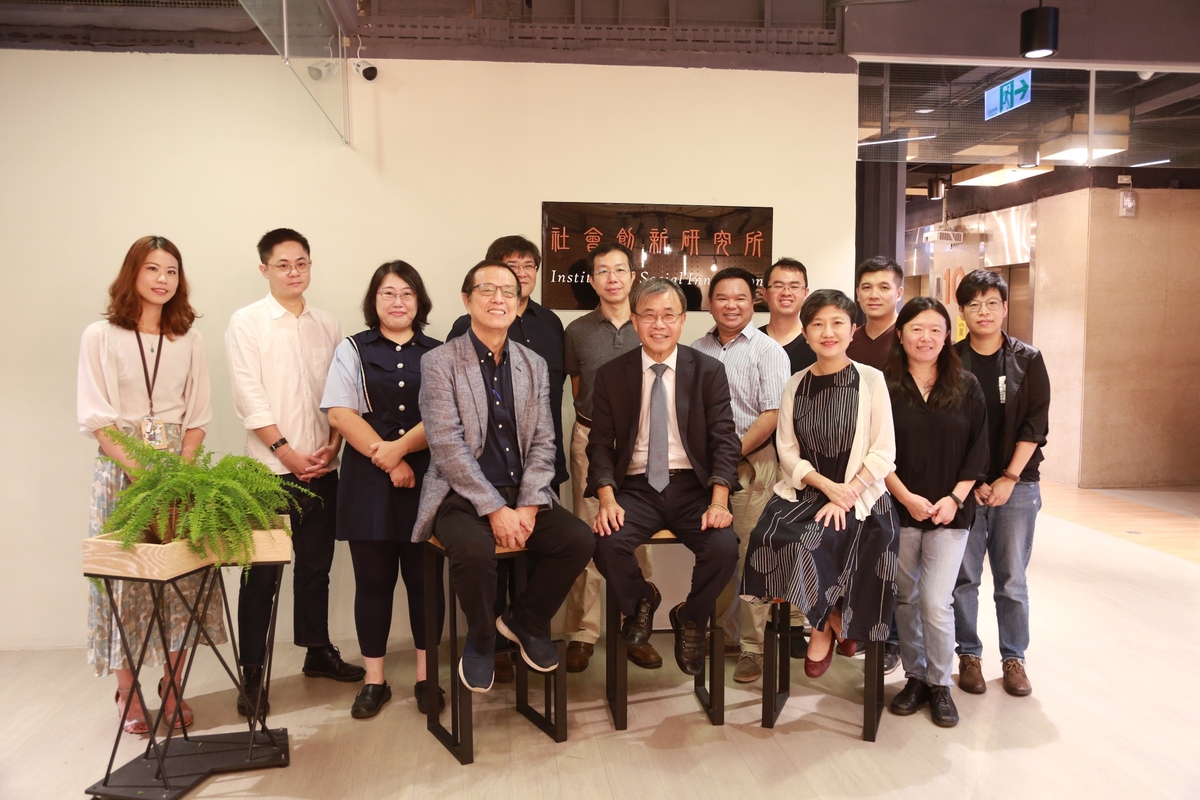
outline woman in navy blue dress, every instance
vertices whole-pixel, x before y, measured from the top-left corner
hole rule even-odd
[[[338,495],[337,538],[349,542],[356,582],[355,622],[367,676],[351,708],[353,718],[373,718],[392,695],[383,672],[396,580],[402,574],[408,601],[410,627],[417,650],[415,695],[420,713],[426,710],[424,582],[421,545],[410,542],[422,485],[429,463],[429,452],[418,403],[423,355],[441,343],[423,334],[432,305],[418,272],[403,260],[382,264],[373,275],[362,305],[367,330],[345,339],[336,349],[321,406],[348,444],[343,454]],[[439,634],[444,616],[443,592],[437,590]]]

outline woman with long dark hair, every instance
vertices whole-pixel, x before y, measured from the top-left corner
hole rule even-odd
[[[853,656],[856,641],[886,641],[893,603],[898,525],[883,479],[893,470],[894,446],[890,401],[882,373],[871,367],[853,362],[845,354],[854,331],[855,303],[839,290],[815,290],[799,312],[806,339],[816,355],[816,363],[792,376],[785,386],[776,431],[781,477],[749,541],[740,594],[750,601],[784,599],[804,612],[813,627],[805,660],[805,673],[814,679],[826,673],[834,650]]]
[[[413,690],[422,715],[431,700],[444,707],[444,698],[428,698],[425,670],[425,632],[423,545],[410,542],[423,480],[429,465],[429,451],[418,402],[421,380],[421,358],[440,343],[422,333],[432,306],[418,271],[403,260],[381,264],[372,277],[361,305],[367,329],[343,341],[336,349],[321,406],[350,446],[344,450],[338,494],[337,539],[349,541],[356,583],[355,621],[367,676],[351,708],[352,717],[361,719],[375,716],[392,695],[384,674],[384,659],[391,624],[393,597],[398,576],[403,575],[408,603],[409,625],[416,649],[416,683]],[[444,613],[443,593],[439,587],[438,627],[440,631]]]
[[[178,248],[164,237],[146,236],[132,244],[111,287],[105,319],[87,326],[82,338],[78,375],[77,410],[81,433],[96,439],[100,448],[94,466],[89,536],[98,536],[114,507],[116,494],[130,484],[128,473],[135,464],[110,435],[117,429],[138,437],[161,449],[169,449],[190,460],[203,440],[211,415],[208,374],[203,341],[192,325],[197,316],[188,299],[188,286]],[[133,673],[104,590],[94,585],[90,591],[88,657],[98,676],[116,673],[118,682],[116,701],[126,732],[148,733],[145,711],[133,689]],[[191,641],[183,641],[190,614],[176,591],[165,592],[162,611],[170,641],[164,644],[157,634],[152,635],[146,663],[153,666],[164,665],[164,680],[158,685],[161,697],[173,669],[180,679],[187,648],[198,636],[193,628]],[[152,622],[153,601],[146,583],[115,581],[112,588],[130,649],[137,648]],[[219,602],[210,604],[206,625],[215,644],[226,640]],[[165,696],[167,720],[178,718],[177,727],[193,723],[192,711],[185,702],[176,716],[174,691]],[[199,576],[180,580],[180,589],[194,601],[199,588]]]
[[[953,591],[975,511],[974,484],[986,478],[988,455],[986,404],[976,377],[963,369],[950,340],[951,320],[946,308],[934,298],[916,297],[904,305],[896,322],[896,335],[886,370],[896,434],[896,466],[886,485],[896,501],[901,521],[896,616],[907,683],[890,704],[891,712],[908,716],[929,703],[934,724],[952,728],[959,720],[950,692],[955,635],[952,605]]]

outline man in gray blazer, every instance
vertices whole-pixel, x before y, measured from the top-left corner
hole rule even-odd
[[[549,622],[592,556],[596,540],[586,524],[561,507],[550,485],[555,473],[555,440],[549,402],[549,377],[544,359],[506,336],[519,302],[519,282],[513,270],[500,261],[483,260],[466,274],[461,293],[472,323],[468,333],[434,349],[423,358],[420,404],[432,462],[424,482],[413,539],[420,543],[435,534],[448,553],[450,576],[467,620],[468,632],[459,670],[460,679],[471,691],[486,692],[493,686],[496,631],[517,643],[524,661],[533,669],[547,673],[557,667],[557,651],[548,636]],[[495,617],[496,546],[527,549],[541,556],[526,588],[499,617]]]

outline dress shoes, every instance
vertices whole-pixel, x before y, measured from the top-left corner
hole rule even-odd
[[[789,654],[792,659],[801,659],[805,657],[807,652],[807,640],[804,626],[791,626],[790,638]]]
[[[898,668],[901,662],[901,654],[900,645],[888,642],[884,646],[884,653],[883,666],[884,674],[890,674]]]
[[[384,704],[391,700],[392,694],[390,687],[386,681],[382,684],[367,684],[362,687],[354,699],[351,710],[351,716],[356,719],[365,719],[373,717],[378,714]]]
[[[663,661],[662,657],[651,644],[648,642],[644,644],[635,646],[626,645],[628,660],[637,666],[644,669],[656,669],[661,668]]]
[[[1025,672],[1023,663],[1018,659],[1003,659],[1003,685],[1007,693],[1014,696],[1027,696],[1031,694],[1032,690],[1031,684]]]
[[[831,638],[829,642],[827,652],[821,660],[814,660],[808,656],[807,650],[804,659],[804,667],[806,676],[813,679],[823,676],[828,669],[832,661],[832,657],[835,647],[835,641]],[[809,649],[813,645],[810,638],[809,645]]]
[[[515,670],[513,661],[508,652],[495,654],[493,666],[494,680],[497,683],[511,683],[515,681]]]
[[[739,657],[733,675],[734,681],[741,683],[750,683],[760,678],[763,672],[763,654],[743,650]]]
[[[472,692],[483,693],[489,691],[494,683],[496,658],[493,650],[489,649],[485,652],[480,650],[475,646],[474,637],[468,633],[458,668],[460,680]]]
[[[508,639],[517,643],[522,660],[531,668],[539,672],[550,672],[556,669],[558,665],[557,649],[553,642],[546,636],[515,620],[510,608],[497,618],[496,623],[498,632]]]
[[[307,677],[323,677],[342,682],[356,682],[362,680],[365,676],[365,671],[363,667],[347,663],[342,660],[339,649],[330,643],[321,648],[310,648],[306,655],[303,666],[303,674]]]
[[[683,673],[695,676],[703,673],[705,660],[705,630],[694,622],[682,620],[680,613],[685,604],[681,603],[671,609],[669,616],[675,639],[675,660]],[[656,601],[658,596],[656,590]]]
[[[845,657],[854,657],[859,650],[859,644],[857,641],[848,639],[838,639],[837,644],[837,650],[839,654]]]
[[[935,686],[930,688],[930,705],[932,721],[938,726],[947,728],[956,726],[959,721],[959,715],[951,696],[951,688],[947,686]]]
[[[568,672],[573,673],[583,672],[587,669],[590,659],[594,651],[594,644],[580,641],[573,641],[568,644],[566,652],[566,668]]]
[[[891,713],[902,716],[914,714],[930,702],[931,689],[923,680],[910,677],[901,691],[894,697],[889,706]]]
[[[973,694],[982,694],[986,692],[986,682],[982,673],[980,658],[964,654],[959,656],[959,676],[958,685],[962,691]]]
[[[652,597],[639,600],[633,614],[625,618],[622,626],[621,633],[627,644],[635,646],[644,644],[649,640],[653,626],[654,614],[661,602],[661,596],[655,585],[651,583],[649,585],[652,591]]]
[[[425,715],[428,713],[429,694],[434,685],[428,680],[422,680],[414,684],[414,696],[417,702],[417,707],[420,714]],[[441,687],[437,687],[438,693],[438,708],[439,712],[445,708],[445,691]]]
[[[269,712],[270,706],[265,688],[263,687],[264,673],[263,666],[243,666],[243,693],[239,693],[237,700],[237,711],[241,716],[250,718],[257,704],[260,715],[265,715]]]

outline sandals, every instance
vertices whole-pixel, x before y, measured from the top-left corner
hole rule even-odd
[[[149,734],[149,729],[145,716],[144,709],[140,708],[140,703],[136,710],[132,709],[126,710],[129,704],[132,688],[123,690],[117,689],[115,697],[119,718],[124,718],[123,729],[126,733],[134,735]]]
[[[178,730],[187,727],[192,727],[194,720],[194,714],[191,708],[186,701],[182,701],[181,706],[181,713],[177,715],[171,714],[166,715],[170,722],[173,718],[174,723],[173,727]],[[165,677],[160,680],[158,687],[158,697],[166,703],[165,697],[167,677]]]

